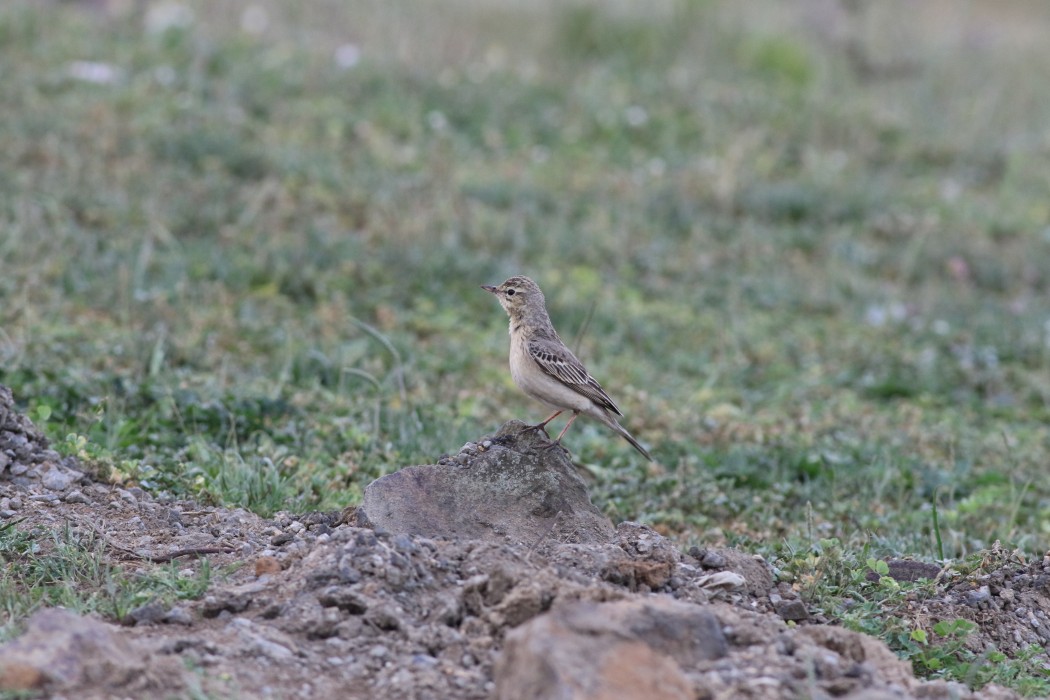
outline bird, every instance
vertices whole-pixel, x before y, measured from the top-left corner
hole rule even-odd
[[[650,454],[615,418],[623,414],[613,400],[560,338],[549,317],[542,291],[532,279],[522,276],[513,276],[497,286],[481,285],[482,289],[494,294],[509,317],[510,349],[510,368],[513,381],[528,396],[548,406],[554,412],[543,421],[523,430],[546,429],[547,424],[566,411],[572,411],[572,416],[552,445],[559,445],[564,434],[580,414],[588,416],[607,426],[622,437],[649,461],[653,461]]]

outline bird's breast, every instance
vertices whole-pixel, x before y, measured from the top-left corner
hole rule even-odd
[[[556,409],[566,409],[586,412],[594,406],[592,401],[544,372],[528,353],[527,346],[527,338],[522,334],[514,334],[511,341],[510,354],[510,368],[513,381],[525,394]]]

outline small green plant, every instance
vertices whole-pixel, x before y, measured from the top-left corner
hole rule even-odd
[[[1045,648],[1037,645],[1029,645],[1011,659],[1001,652],[993,649],[977,653],[967,647],[966,640],[978,628],[975,622],[958,618],[951,620],[943,620],[933,625],[931,635],[921,628],[913,630],[907,643],[897,650],[900,655],[911,662],[916,675],[927,678],[938,678],[962,682],[976,690],[992,682],[1017,689],[1024,695],[1045,696],[1050,690],[1050,669],[1047,665]]]
[[[20,622],[38,608],[60,606],[81,612],[95,612],[112,620],[121,620],[133,609],[154,601],[171,604],[178,600],[197,599],[205,593],[212,581],[212,571],[207,559],[202,559],[192,575],[184,575],[185,565],[177,566],[174,562],[132,575],[106,558],[105,545],[93,532],[76,529],[70,525],[52,533],[39,529],[27,531],[18,529],[15,522],[0,527],[0,640],[15,636]]]

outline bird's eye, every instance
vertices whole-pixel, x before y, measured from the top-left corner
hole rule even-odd
[[[516,289],[511,288],[506,291],[506,295],[508,296],[512,296],[516,293],[515,290]]]

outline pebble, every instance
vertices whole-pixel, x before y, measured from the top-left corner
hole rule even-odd
[[[286,528],[293,533],[298,534],[302,532],[306,529],[306,526],[302,523],[298,521],[294,521]]]
[[[727,562],[724,556],[712,551],[707,551],[702,557],[700,561],[705,568],[716,569],[720,569],[725,567]]]
[[[783,600],[773,606],[776,612],[782,619],[789,621],[799,621],[808,619],[809,613],[807,606],[800,600]]]
[[[0,512],[0,518],[5,519],[9,519],[15,516],[17,513],[16,511],[9,509],[2,509]]]
[[[965,600],[966,604],[972,607],[976,607],[982,603],[987,602],[991,597],[990,589],[988,585],[984,585],[977,589],[970,591],[966,595]]]
[[[486,440],[482,442],[482,447],[486,449],[489,449],[492,445],[493,444],[491,440]]]
[[[89,503],[89,499],[79,490],[74,490],[64,496],[63,500],[68,503],[79,503],[84,504]]]
[[[151,624],[157,623],[165,620],[169,612],[166,606],[158,602],[151,602],[130,611],[123,622],[128,625]]]
[[[376,645],[371,648],[369,652],[370,655],[375,658],[384,658],[388,655],[389,651],[386,646],[382,645]]]
[[[182,607],[172,607],[166,614],[163,619],[164,622],[171,624],[178,624],[187,626],[191,626],[193,623],[193,617],[187,609]]]
[[[56,466],[52,466],[49,470],[42,475],[41,483],[46,489],[54,491],[65,491],[77,480],[79,475],[62,469]]]
[[[433,656],[428,654],[417,654],[412,657],[412,664],[418,666],[428,668],[438,666],[439,660]]]

